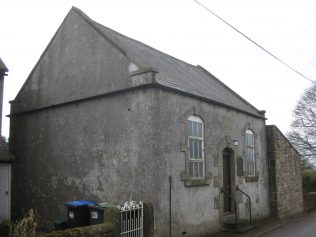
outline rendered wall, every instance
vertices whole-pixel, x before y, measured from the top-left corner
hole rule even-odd
[[[269,216],[268,182],[268,175],[266,145],[265,121],[237,112],[187,97],[161,90],[157,90],[157,107],[156,116],[157,122],[155,142],[156,146],[157,157],[165,162],[164,181],[165,198],[160,201],[164,209],[168,211],[168,176],[172,176],[172,230],[173,236],[180,236],[184,232],[188,234],[197,234],[214,232],[220,229],[223,216],[223,196],[219,189],[223,186],[222,157],[222,152],[227,146],[227,140],[237,139],[240,143],[236,148],[230,144],[229,147],[234,150],[234,160],[235,186],[239,186],[243,190],[251,196],[253,209],[252,210],[255,219]],[[183,174],[185,170],[186,148],[186,123],[188,116],[193,114],[200,116],[204,122],[205,128],[205,144],[206,172],[209,184],[198,186],[186,186]],[[247,182],[245,176],[237,176],[237,157],[245,157],[245,152],[244,147],[245,141],[244,132],[249,123],[255,134],[257,171],[258,177],[258,181]],[[242,218],[247,218],[248,210],[247,199],[236,193],[240,213]],[[157,218],[156,225],[166,228],[160,236],[168,236],[168,225],[167,212],[164,218]]]
[[[257,161],[258,182],[246,182],[245,177],[236,175],[236,184],[252,197],[254,218],[263,218],[269,215],[268,182],[264,120],[255,118],[193,99],[157,89],[147,89],[84,102],[76,104],[13,117],[11,121],[12,151],[16,158],[13,168],[13,212],[15,216],[30,208],[35,208],[43,225],[50,225],[65,213],[64,202],[75,199],[91,199],[102,202],[123,202],[129,199],[147,201],[153,203],[155,218],[155,236],[169,236],[169,176],[172,177],[171,196],[172,236],[181,236],[183,232],[190,234],[214,232],[220,228],[223,214],[220,189],[222,185],[222,151],[226,146],[226,136],[239,140],[239,146],[234,148],[236,158],[243,155],[243,129],[250,123],[257,137],[256,157]],[[185,170],[185,153],[182,146],[185,141],[185,127],[184,118],[194,111],[201,116],[205,122],[206,171],[210,181],[208,185],[187,187],[182,179],[182,175]],[[247,212],[246,198],[238,197],[240,213]]]
[[[140,92],[91,101],[11,118],[11,149],[16,161],[13,165],[13,213],[16,218],[24,210],[35,208],[39,216],[39,220],[45,225],[52,225],[54,219],[62,217],[65,212],[64,203],[69,200],[80,199],[91,199],[100,202],[106,202],[115,203],[130,200],[151,200],[156,204],[160,197],[159,193],[161,186],[159,169],[163,163],[160,159],[155,159],[152,150],[154,140],[152,136],[153,120],[150,96],[150,91]]]

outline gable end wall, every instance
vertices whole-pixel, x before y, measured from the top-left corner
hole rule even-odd
[[[302,181],[300,166],[300,156],[298,153],[289,142],[276,126],[266,126],[267,139],[267,143],[269,167],[269,176],[270,198],[270,210],[271,216],[282,218],[287,218],[303,212],[303,204]]]
[[[44,52],[25,83],[15,99],[12,103],[11,114],[15,114],[23,112],[38,110],[45,108],[83,100],[89,98],[128,89],[130,88],[152,83],[153,72],[149,70],[136,75],[130,75],[129,66],[131,62],[121,50],[119,50],[90,25],[75,11],[71,11],[66,18]]]

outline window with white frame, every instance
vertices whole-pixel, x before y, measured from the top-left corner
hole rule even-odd
[[[246,142],[246,172],[247,176],[255,176],[256,174],[255,160],[254,149],[254,134],[252,130],[248,129],[247,128],[245,139],[246,139],[245,144]]]
[[[187,124],[187,134],[188,156],[188,173],[191,178],[202,178],[205,176],[204,171],[205,170],[204,166],[204,128],[202,119],[200,117],[191,115],[188,119]]]

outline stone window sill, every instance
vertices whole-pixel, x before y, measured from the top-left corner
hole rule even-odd
[[[185,177],[187,176],[183,173],[182,172],[181,179],[183,182],[184,180],[184,185],[185,187],[202,186],[210,185],[210,179],[211,179],[210,177],[206,177],[199,179],[194,179],[190,177]]]
[[[246,182],[258,182],[259,180],[259,176],[255,175],[257,176],[246,176],[245,179]]]

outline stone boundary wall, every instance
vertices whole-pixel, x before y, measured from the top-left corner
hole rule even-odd
[[[298,214],[304,211],[303,201],[302,180],[300,165],[300,155],[294,147],[275,125],[266,126],[269,172],[270,206],[270,213],[272,217],[287,218]]]
[[[316,192],[307,192],[309,193],[304,193],[304,210],[307,211],[312,211],[316,210]]]
[[[90,226],[81,227],[63,230],[64,231],[57,231],[46,234],[45,237],[114,237],[113,227],[111,224],[105,223],[106,224],[101,224]]]

